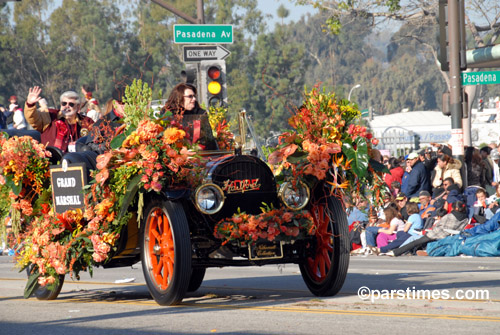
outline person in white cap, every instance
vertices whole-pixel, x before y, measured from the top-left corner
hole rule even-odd
[[[408,165],[412,169],[409,173],[407,185],[405,193],[408,198],[418,198],[420,191],[424,190],[429,191],[430,189],[430,181],[425,167],[423,163],[419,160],[419,156],[417,152],[413,152],[408,155],[407,159],[409,163]]]

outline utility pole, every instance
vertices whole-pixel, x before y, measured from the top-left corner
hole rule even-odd
[[[194,24],[203,24],[205,23],[204,16],[204,8],[203,0],[197,0],[197,18],[194,18],[177,9],[171,5],[162,0],[150,0],[153,2],[176,15],[182,18],[188,22]]]
[[[462,120],[463,115],[462,108],[462,93],[460,59],[460,48],[461,42],[460,30],[461,30],[459,17],[460,13],[459,4],[460,0],[448,0],[448,31],[449,53],[450,94],[451,130],[452,153],[454,157],[463,162],[464,154],[464,146]]]

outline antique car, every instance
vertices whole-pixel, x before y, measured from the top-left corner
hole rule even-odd
[[[278,185],[271,169],[259,153],[258,146],[247,133],[248,125],[246,116],[243,112],[240,116],[240,132],[238,145],[234,151],[206,150],[198,154],[211,159],[206,168],[203,183],[194,189],[186,188],[165,189],[160,192],[148,192],[145,196],[141,220],[134,214],[121,234],[112,255],[102,266],[106,268],[130,266],[141,261],[148,290],[159,305],[173,305],[181,302],[187,292],[195,291],[201,286],[207,267],[244,266],[260,266],[270,264],[298,264],[304,281],[311,293],[317,296],[333,296],[342,288],[349,265],[349,243],[347,217],[341,200],[331,192],[331,185],[319,182],[312,190],[304,183],[293,184],[288,182]],[[261,239],[248,243],[222,241],[214,235],[214,227],[220,221],[238,212],[257,215],[262,212],[263,203],[272,208],[285,208],[291,211],[307,211],[312,217],[315,227],[313,234],[296,234],[287,239],[277,239],[273,241]],[[83,181],[89,176],[88,171],[96,168],[96,153],[85,150],[66,154],[61,157],[62,164],[57,172],[60,179],[71,172],[71,167],[84,163],[84,173],[80,173]],[[33,294],[40,300],[56,299],[64,282],[64,275],[60,275],[59,285],[55,291],[39,286]],[[131,201],[125,204],[126,211],[137,213],[137,202]]]

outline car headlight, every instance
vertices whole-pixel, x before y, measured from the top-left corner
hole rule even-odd
[[[199,211],[205,214],[212,214],[217,213],[221,209],[223,205],[225,200],[223,191],[218,185],[214,184],[206,184],[197,188],[195,195],[195,205]]]
[[[279,192],[279,196],[280,198],[287,208],[294,210],[299,210],[305,207],[309,201],[310,195],[310,191],[308,186],[302,182],[298,181],[294,186],[292,182],[286,182],[281,185]]]

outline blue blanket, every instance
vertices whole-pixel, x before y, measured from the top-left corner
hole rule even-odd
[[[499,228],[500,212],[499,210],[492,218],[485,223],[464,231],[461,234],[450,236],[440,240],[428,243],[426,250],[429,256],[457,256],[461,254],[473,256],[484,257],[500,256],[500,232]]]

